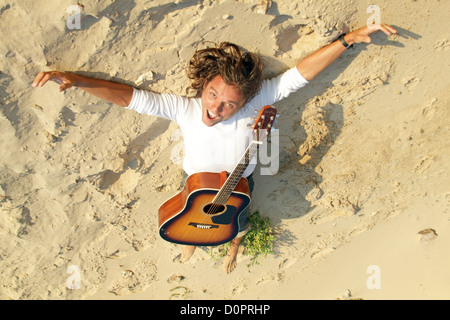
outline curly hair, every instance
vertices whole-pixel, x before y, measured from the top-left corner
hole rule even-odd
[[[189,62],[186,69],[187,75],[191,81],[191,85],[186,92],[193,91],[196,97],[201,97],[204,87],[215,77],[219,75],[222,77],[226,84],[236,86],[244,97],[247,102],[254,98],[261,88],[263,79],[262,72],[264,66],[260,57],[256,54],[249,52],[242,52],[240,48],[234,44],[226,42],[222,42],[214,48],[201,49],[197,51]]]

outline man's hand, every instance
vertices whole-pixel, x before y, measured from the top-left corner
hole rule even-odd
[[[36,77],[32,84],[33,87],[41,87],[45,85],[49,80],[60,84],[59,89],[60,92],[64,91],[69,88],[75,85],[77,79],[76,75],[71,74],[62,72],[54,71],[49,72],[40,72]]]
[[[127,107],[131,102],[133,94],[133,88],[127,85],[106,80],[90,78],[70,73],[55,71],[48,72],[40,72],[36,77],[32,84],[35,88],[44,86],[49,81],[53,81],[60,85],[58,90],[61,92],[69,88],[74,87],[80,88],[88,93],[105,100],[123,107]]]
[[[304,78],[309,81],[313,79],[336,60],[340,55],[346,51],[346,47],[339,41],[336,41],[331,44],[322,48],[304,59],[297,65],[297,68]],[[344,38],[348,45],[352,45],[355,43],[371,43],[371,35],[376,32],[381,31],[383,32],[388,36],[398,32],[394,28],[386,24],[374,24],[356,30],[345,35]]]
[[[345,39],[349,45],[356,43],[371,43],[371,39],[370,35],[379,31],[383,32],[388,36],[390,36],[398,31],[389,25],[385,24],[372,24],[354,31],[346,35]]]

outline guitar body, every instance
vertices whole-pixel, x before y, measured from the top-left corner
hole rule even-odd
[[[226,180],[226,173],[208,173],[204,172],[194,174],[189,176],[182,191],[162,204],[159,210],[159,216],[160,236],[169,242],[186,245],[205,246],[213,246],[222,244],[230,241],[235,238],[239,231],[239,217],[244,210],[248,207],[251,201],[247,179],[241,178],[228,199],[225,205],[212,205],[213,200]]]

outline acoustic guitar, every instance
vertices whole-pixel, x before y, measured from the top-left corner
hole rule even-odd
[[[182,191],[166,201],[159,207],[159,232],[161,237],[167,241],[178,244],[201,246],[214,246],[228,242],[235,238],[239,231],[239,216],[249,205],[251,200],[247,178],[241,177],[256,153],[259,146],[269,134],[278,110],[271,106],[265,106],[259,114],[252,128],[253,132],[253,139],[239,162],[229,175],[225,171],[220,173],[200,172],[189,176]]]

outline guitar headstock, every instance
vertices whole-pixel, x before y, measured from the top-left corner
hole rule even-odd
[[[261,141],[269,135],[275,121],[277,113],[277,109],[272,106],[264,106],[260,112],[253,126],[253,130],[254,136],[256,132],[255,140]]]

